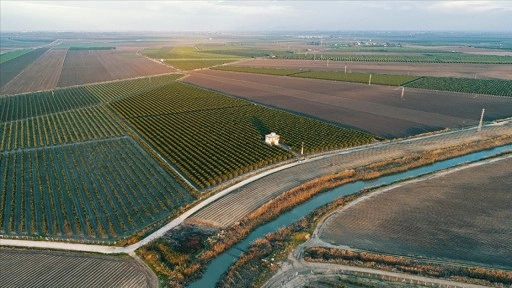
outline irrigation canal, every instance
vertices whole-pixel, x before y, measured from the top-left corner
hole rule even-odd
[[[276,231],[281,227],[288,226],[319,207],[328,203],[340,197],[356,193],[362,189],[388,185],[398,181],[416,177],[461,165],[460,164],[478,161],[508,151],[512,151],[512,144],[494,148],[489,150],[481,151],[458,157],[442,161],[437,162],[433,164],[413,169],[407,171],[370,180],[353,182],[336,188],[320,194],[301,204],[289,211],[280,215],[278,218],[259,227],[249,234],[247,238],[230,249],[216,257],[207,267],[201,279],[191,283],[188,287],[195,288],[214,287],[216,283],[229,267],[243,252],[247,250],[251,243],[257,239]]]

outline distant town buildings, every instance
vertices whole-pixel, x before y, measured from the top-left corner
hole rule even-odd
[[[271,133],[266,135],[265,137],[265,141],[267,144],[274,145],[278,145],[279,143],[280,136],[277,134],[273,132]]]

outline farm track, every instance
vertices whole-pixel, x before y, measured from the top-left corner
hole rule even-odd
[[[33,91],[47,90],[57,87],[57,83],[60,76],[62,68],[67,51],[67,49],[50,49],[20,73],[16,78],[5,85],[2,89],[1,94],[15,94]]]
[[[363,277],[377,277],[386,280],[403,284],[407,283],[413,286],[410,287],[428,287],[432,286],[436,287],[457,288],[483,288],[488,286],[463,283],[447,280],[413,275],[386,271],[375,269],[350,266],[325,263],[319,263],[307,262],[302,259],[298,260],[291,255],[284,267],[266,283],[263,287],[268,288],[272,288],[276,287],[283,288],[303,287],[307,279],[321,279],[330,275],[334,275],[348,273],[362,276]]]

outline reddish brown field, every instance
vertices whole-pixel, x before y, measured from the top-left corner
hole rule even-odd
[[[510,188],[512,184],[512,158],[502,160],[466,169],[415,183],[411,183],[371,197],[353,206],[334,214],[320,227],[320,239],[336,245],[347,245],[354,248],[392,254],[421,256],[438,259],[450,259],[460,261],[465,261],[494,266],[512,267],[512,211],[511,207],[512,195]]]
[[[113,50],[69,50],[65,59],[61,75],[57,86],[62,87],[121,79],[160,74],[173,72],[173,69],[145,58],[128,49],[122,49],[121,51]]]
[[[249,59],[232,65],[239,66],[279,68],[306,69],[322,70],[343,71],[347,64],[347,72],[394,74],[426,76],[453,77],[474,78],[476,74],[478,79],[495,78],[512,80],[512,65],[486,64],[446,64],[424,63],[400,63],[356,62],[331,61],[319,60],[293,60],[271,59]]]
[[[477,96],[459,93],[441,92],[407,88],[402,100],[400,88],[393,87],[311,79],[209,70],[191,72],[183,81],[264,104],[292,111],[328,121],[342,126],[354,128],[387,138],[403,137],[446,128],[454,128],[477,124],[482,108],[486,109],[486,121],[512,116],[512,97]]]
[[[25,69],[6,85],[1,89],[0,94],[14,94],[55,88],[59,79],[65,57],[66,57],[67,49],[50,49]]]

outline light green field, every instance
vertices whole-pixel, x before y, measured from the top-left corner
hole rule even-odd
[[[0,54],[0,63],[3,63],[10,60],[18,57],[31,51],[33,50],[31,49],[20,49],[22,50],[17,50],[4,53]]]

